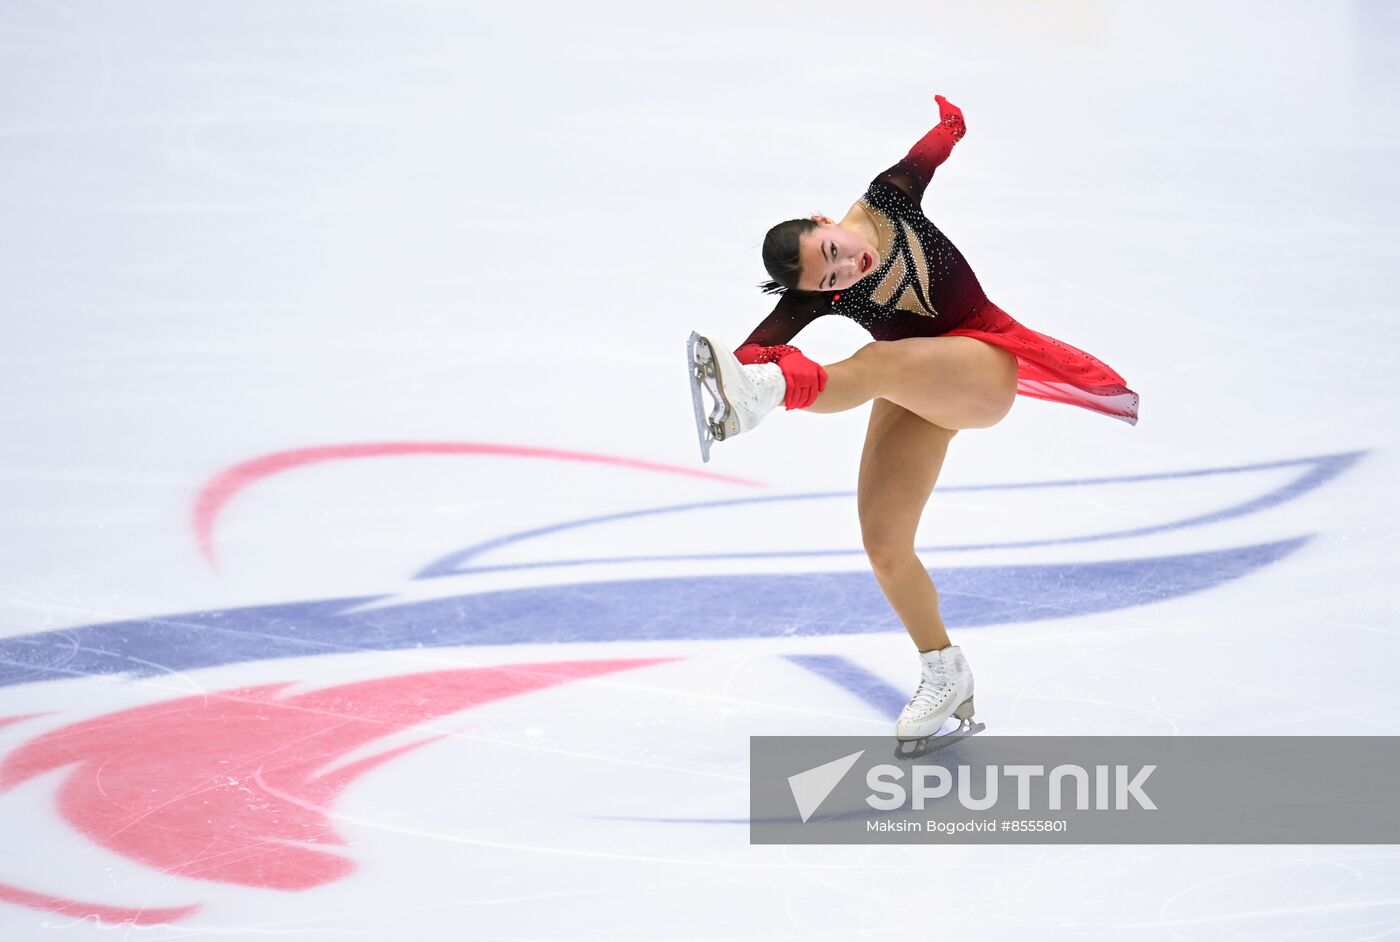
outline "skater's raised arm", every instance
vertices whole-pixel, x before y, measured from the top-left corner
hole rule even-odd
[[[900,189],[916,203],[920,203],[935,170],[949,155],[953,147],[967,131],[961,110],[940,95],[935,95],[940,111],[940,122],[920,139],[903,159],[876,177],[876,181],[888,183]]]

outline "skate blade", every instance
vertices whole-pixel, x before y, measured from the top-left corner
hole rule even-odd
[[[985,730],[985,723],[974,722],[970,719],[963,719],[957,728],[946,734],[937,734],[917,739],[897,740],[894,758],[905,761],[923,757],[961,741]]]
[[[703,462],[708,462],[710,448],[715,439],[713,431],[705,414],[702,392],[702,384],[707,368],[712,369],[708,344],[697,333],[692,332],[688,340],[687,348],[689,380],[691,389],[694,414]]]
[[[722,419],[727,408],[721,395],[713,356],[708,339],[692,331],[687,344],[688,368],[695,422],[703,461],[708,462],[710,449],[713,443],[725,439]],[[704,394],[707,390],[716,404],[709,415],[705,410]]]

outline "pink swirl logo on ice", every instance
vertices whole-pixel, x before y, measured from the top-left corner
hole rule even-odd
[[[451,713],[562,684],[654,664],[667,659],[631,659],[521,664],[401,675],[291,694],[287,683],[232,689],[124,710],[56,729],[19,746],[0,763],[0,794],[54,769],[70,769],[56,796],[57,812],[84,836],[111,851],[174,876],[285,891],[304,890],[341,879],[355,870],[355,861],[336,849],[344,844],[327,812],[348,784],[380,765],[438,737],[429,737],[339,765],[340,759],[375,741]],[[0,884],[0,900],[75,916],[92,916],[109,923],[150,924],[174,921],[197,912],[198,904],[162,910],[93,904]],[[0,719],[1,728],[31,717]]]

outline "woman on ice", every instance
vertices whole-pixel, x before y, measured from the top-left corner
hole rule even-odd
[[[967,130],[961,110],[938,94],[940,121],[898,162],[876,177],[839,223],[821,215],[781,223],[768,231],[763,248],[764,265],[772,279],[763,289],[781,295],[774,309],[732,354],[714,335],[691,335],[690,364],[703,453],[707,461],[710,443],[752,430],[777,405],[819,413],[842,412],[873,400],[859,472],[858,507],[864,547],[879,585],[919,651],[922,680],[897,720],[896,737],[919,741],[937,733],[950,715],[968,729],[974,714],[973,677],[961,649],[951,643],[940,614],[936,587],[913,550],[916,527],[940,472],[949,442],[959,430],[992,427],[1008,413],[1017,394],[1075,405],[1136,424],[1139,398],[1113,369],[1088,353],[1021,325],[988,299],[964,256],[921,211],[921,200],[934,172]],[[874,339],[846,360],[820,366],[788,343],[810,322],[825,314],[845,315],[864,327]],[[715,400],[707,416],[700,402],[702,385]]]

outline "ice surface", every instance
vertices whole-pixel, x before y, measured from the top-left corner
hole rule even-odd
[[[1103,357],[1144,397],[1139,426],[1026,399],[997,428],[958,435],[918,537],[958,642],[977,671],[979,718],[998,734],[1400,734],[1395,394],[1400,10],[1387,3],[709,4],[9,3],[0,15],[0,937],[8,939],[881,939],[901,935],[996,939],[1376,939],[1400,935],[1400,856],[1390,847],[749,847],[744,826],[749,735],[886,733],[917,666],[864,564],[852,495],[865,414],[775,416],[699,465],[679,355],[692,328],[740,340],[767,311],[757,246],[775,220],[844,209],[936,119],[935,91],[962,107],[970,131],[931,185],[925,209],[964,251],[993,299],[1019,320]],[[798,341],[817,360],[841,358],[865,339],[854,325],[825,318]]]

